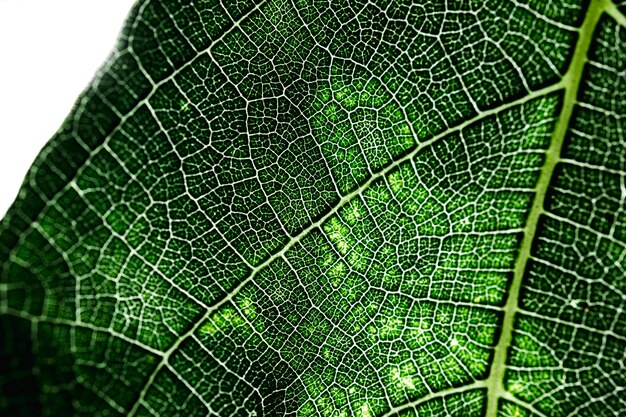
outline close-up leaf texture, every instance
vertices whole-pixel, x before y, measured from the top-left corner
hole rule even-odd
[[[348,0],[141,0],[133,8],[113,53],[34,162],[12,207],[0,224],[0,414],[4,416],[147,416],[578,417],[626,416],[626,4],[602,0]]]

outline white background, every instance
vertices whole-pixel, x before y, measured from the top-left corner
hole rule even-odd
[[[16,196],[26,172],[41,149],[61,125],[77,98],[112,51],[123,23],[135,0],[0,0],[0,219],[4,215]]]

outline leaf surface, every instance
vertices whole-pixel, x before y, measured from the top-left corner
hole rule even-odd
[[[626,295],[626,145],[622,123],[626,113],[626,6],[601,0],[587,2],[487,1],[413,3],[402,1],[144,1],[136,4],[112,56],[32,166],[18,198],[0,226],[0,358],[0,409],[8,415],[253,416],[618,416],[625,415]]]

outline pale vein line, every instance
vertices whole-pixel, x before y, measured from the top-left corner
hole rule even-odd
[[[549,217],[555,220],[569,225],[577,229],[584,230],[600,239],[604,239],[608,240],[618,246],[622,249],[626,249],[626,243],[623,242],[608,234],[602,232],[593,228],[592,227],[558,215],[550,211],[544,210],[543,213],[546,217]]]
[[[544,201],[555,168],[559,160],[561,151],[576,101],[579,87],[595,27],[607,5],[607,1],[601,0],[591,0],[584,20],[579,30],[579,36],[569,68],[562,80],[565,90],[561,113],[552,137],[551,145],[546,152],[546,160],[541,172],[536,188],[536,195],[527,220],[518,258],[515,263],[514,274],[508,294],[508,298],[504,308],[504,314],[499,341],[495,348],[495,354],[487,381],[488,391],[487,411],[484,417],[496,417],[498,413],[498,401],[506,392],[504,380],[508,349],[512,343],[515,314],[517,310],[522,282],[541,215],[544,209]]]
[[[532,405],[522,400],[507,392],[504,394],[503,398],[512,403],[531,412],[538,417],[549,417],[549,416],[537,409]]]
[[[625,343],[626,343],[626,337],[617,333],[613,329],[604,330],[578,323],[561,319],[557,317],[553,317],[544,315],[520,308],[516,311],[521,315],[555,323],[561,325],[586,331],[600,336],[613,338]]]
[[[435,399],[444,397],[449,395],[458,394],[481,388],[486,388],[486,380],[477,381],[470,384],[452,388],[430,394],[424,397],[392,408],[388,411],[379,417],[390,417],[399,413],[404,410],[413,409],[425,403]]]
[[[577,160],[573,159],[565,158],[561,158],[561,162],[565,163],[579,167],[597,171],[604,172],[618,176],[622,177],[626,175],[626,171],[619,170],[604,166],[600,165],[596,165],[585,162],[581,162]]]

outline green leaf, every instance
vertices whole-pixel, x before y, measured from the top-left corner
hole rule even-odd
[[[0,225],[0,409],[5,416],[180,416],[436,416],[537,417],[626,415],[626,134],[626,6],[605,0],[544,2],[540,0],[439,2],[304,0],[241,2],[146,0],[136,4],[112,56],[32,166],[18,198]]]

